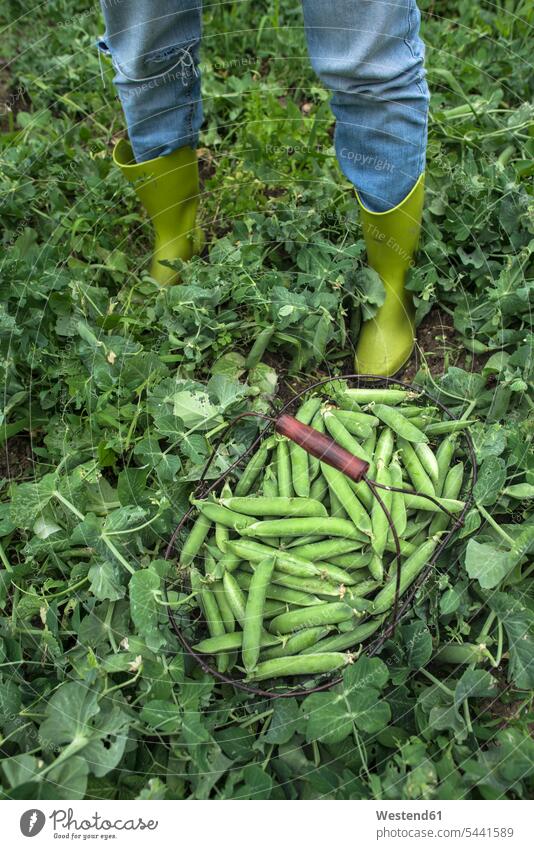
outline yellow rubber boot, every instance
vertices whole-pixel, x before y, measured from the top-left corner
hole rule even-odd
[[[152,221],[155,237],[150,274],[161,286],[179,282],[177,272],[161,264],[161,260],[190,259],[192,255],[199,252],[203,243],[203,235],[196,225],[196,217],[199,199],[199,185],[198,164],[195,150],[190,147],[182,147],[168,155],[140,163],[135,162],[131,146],[126,140],[120,140],[114,149],[113,158],[127,180],[133,184],[137,195]]]
[[[424,191],[424,175],[422,175],[404,200],[397,207],[382,213],[374,213],[367,209],[358,198],[361,210],[361,220],[367,251],[368,264],[381,276],[386,292],[385,302],[379,309],[375,317],[363,324],[356,348],[355,367],[357,373],[392,376],[407,362],[414,348],[414,312],[411,295],[405,289],[405,280],[408,269],[412,265],[420,234]]]

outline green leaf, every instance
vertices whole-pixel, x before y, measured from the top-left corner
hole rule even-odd
[[[511,563],[509,553],[497,549],[490,543],[480,543],[473,539],[470,539],[466,548],[465,567],[470,578],[478,581],[481,587],[485,589],[491,589],[497,586],[510,571]]]
[[[299,707],[297,699],[287,698],[275,700],[273,713],[270,725],[264,737],[265,741],[269,743],[282,744],[287,743],[293,736],[296,733],[299,720]]]
[[[374,734],[387,726],[391,718],[391,709],[389,703],[382,698],[379,692],[373,688],[370,688],[361,692],[353,692],[348,698],[351,710],[351,718],[359,729],[369,734]]]
[[[50,501],[56,488],[58,477],[56,473],[45,474],[41,480],[35,483],[24,483],[12,486],[11,495],[10,518],[15,527],[27,529],[32,527],[36,519]]]
[[[501,457],[489,456],[483,462],[479,470],[478,478],[473,490],[473,494],[476,502],[484,506],[488,506],[494,504],[497,500],[506,480],[506,466],[505,462]]]
[[[93,733],[93,719],[99,713],[98,696],[96,689],[82,682],[77,681],[62,684],[49,700],[46,709],[46,718],[40,726],[40,738],[44,747],[52,748],[57,745],[71,743],[76,740],[82,747],[88,743]]]
[[[182,715],[180,710],[172,701],[152,700],[145,705],[142,709],[140,717],[142,721],[147,723],[153,730],[165,733],[175,733],[179,732],[182,726]]]
[[[208,429],[216,423],[216,419],[220,417],[220,411],[219,407],[213,404],[206,393],[184,390],[175,394],[173,400],[173,409],[174,415],[180,418],[187,429],[193,428],[198,429]]]
[[[411,669],[418,669],[425,666],[429,661],[432,655],[432,640],[431,635],[426,623],[420,621],[403,626],[402,631],[403,642],[405,646],[407,663]]]
[[[243,774],[244,786],[239,788],[233,798],[238,799],[243,799],[256,800],[260,799],[265,800],[270,798],[273,786],[273,779],[258,764],[249,764],[243,770]]]
[[[165,643],[163,635],[158,630],[160,607],[156,601],[156,597],[160,590],[160,577],[153,571],[149,569],[137,571],[131,578],[129,585],[130,608],[132,619],[140,635],[146,638],[148,646],[155,650]]]
[[[362,312],[362,317],[365,322],[375,316],[378,308],[384,304],[386,292],[384,285],[380,276],[376,271],[369,266],[362,266],[353,276],[348,282],[355,288],[360,301]]]
[[[503,624],[508,638],[508,648],[510,655],[508,678],[514,681],[517,687],[528,690],[534,687],[534,612],[519,595],[499,593],[491,594],[488,600],[489,605]]]
[[[90,567],[88,573],[91,582],[90,589],[97,599],[102,600],[108,599],[114,601],[124,597],[125,593],[125,589],[122,583],[122,573],[117,564],[106,560],[94,562]]]
[[[350,735],[353,725],[352,717],[342,696],[329,693],[315,693],[305,699],[302,706],[303,714],[306,721],[306,738],[308,742],[316,741],[331,744],[340,742]]]
[[[456,686],[454,693],[455,704],[458,710],[463,701],[470,698],[490,697],[498,695],[498,686],[496,681],[488,671],[480,669],[467,669],[463,674]]]
[[[343,676],[345,694],[349,694],[354,690],[360,690],[368,687],[372,687],[380,690],[384,687],[389,678],[389,672],[385,663],[379,658],[368,658],[365,654],[354,663],[346,667]]]

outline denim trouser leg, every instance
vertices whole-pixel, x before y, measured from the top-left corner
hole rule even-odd
[[[424,169],[429,95],[424,72],[424,46],[419,36],[420,13],[414,0],[302,0],[308,46],[312,65],[323,82],[333,93],[331,105],[336,118],[335,147],[341,170],[355,186],[363,203],[372,211],[381,212],[392,208],[405,198]]]
[[[165,155],[183,146],[196,146],[202,117],[198,56],[201,33],[201,0],[105,0],[100,0],[107,30],[99,43],[100,50],[110,54],[116,73],[114,79],[122,104],[135,157],[138,162]]]

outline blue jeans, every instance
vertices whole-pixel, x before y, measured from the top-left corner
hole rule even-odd
[[[424,169],[429,95],[424,72],[424,46],[419,36],[420,15],[415,0],[302,0],[306,35],[312,67],[332,93],[331,106],[336,119],[335,146],[340,168],[357,190],[364,205],[374,212],[387,211],[404,199]],[[102,51],[110,55],[116,72],[114,79],[124,111],[134,154],[138,162],[165,155],[184,145],[197,146],[202,116],[199,65],[201,30],[201,0],[100,0],[107,30],[98,45]]]

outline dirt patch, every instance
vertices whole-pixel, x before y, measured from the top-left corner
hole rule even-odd
[[[4,133],[11,132],[16,128],[16,117],[19,112],[24,111],[29,111],[31,103],[27,90],[21,85],[14,84],[11,75],[9,63],[6,59],[0,57],[0,132]]]
[[[6,441],[0,450],[0,478],[11,480],[17,480],[30,477],[35,463],[29,438],[22,436],[14,436]]]
[[[452,318],[437,308],[431,311],[423,320],[417,329],[417,349],[402,374],[402,379],[408,382],[412,382],[422,362],[421,351],[433,376],[439,376],[443,374],[452,360],[456,360],[461,350],[461,344],[458,339],[452,323]]]

